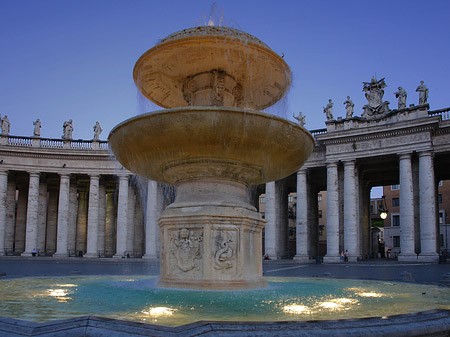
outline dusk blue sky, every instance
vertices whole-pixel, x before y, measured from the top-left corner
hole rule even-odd
[[[92,139],[94,122],[99,121],[103,129],[101,139],[106,139],[110,131],[116,124],[145,110],[158,110],[156,106],[140,107],[137,92],[132,77],[132,70],[137,59],[161,39],[175,31],[203,24],[214,1],[86,0],[0,0],[0,113],[10,118],[12,135],[31,136],[33,131],[33,121],[40,117],[42,124],[41,137],[62,137],[62,123],[73,118],[75,139]],[[385,99],[391,102],[391,108],[398,106],[394,93],[400,85],[408,92],[407,104],[418,103],[417,86],[422,79],[430,89],[429,102],[432,109],[450,107],[450,0],[359,1],[242,1],[217,1],[218,17],[223,10],[225,25],[243,30],[258,37],[284,58],[291,68],[294,80],[286,102],[277,108],[286,110],[278,113],[292,119],[292,114],[301,111],[306,115],[306,127],[311,130],[325,127],[325,116],[322,109],[330,97],[334,102],[334,117],[345,117],[344,103],[348,94],[355,103],[355,115],[360,116],[366,100],[362,91],[362,81],[370,81],[371,76],[386,77]]]

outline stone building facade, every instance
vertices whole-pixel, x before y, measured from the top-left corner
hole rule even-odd
[[[398,259],[404,261],[437,261],[439,246],[438,216],[439,212],[437,187],[438,181],[450,179],[450,126],[449,109],[430,111],[427,103],[368,117],[351,117],[326,121],[326,129],[311,131],[316,140],[315,150],[302,168],[294,174],[281,180],[250,188],[249,199],[257,207],[260,194],[264,194],[265,219],[264,252],[272,258],[281,258],[294,255],[294,259],[300,262],[313,262],[321,250],[326,250],[324,262],[339,262],[339,251],[348,250],[350,260],[355,261],[369,257],[371,251],[370,216],[370,190],[372,186],[396,185],[407,186],[398,191],[400,224]],[[35,252],[41,255],[59,256],[159,258],[159,231],[157,220],[163,209],[173,198],[172,188],[137,177],[119,165],[109,153],[107,142],[97,140],[81,141],[0,135],[0,254],[29,256]],[[319,210],[318,193],[326,190],[326,208]],[[295,200],[288,199],[296,194],[295,219],[290,213]],[[325,240],[319,240],[320,232]]]

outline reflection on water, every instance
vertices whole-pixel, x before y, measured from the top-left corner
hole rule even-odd
[[[450,309],[450,289],[414,284],[352,280],[297,278],[266,278],[270,285],[266,289],[227,291],[174,290],[155,287],[157,277],[132,276],[109,276],[87,277],[74,277],[35,278],[6,280],[0,280],[0,316],[24,319],[39,322],[88,315],[92,315],[172,326],[203,320],[268,321],[293,320],[315,320],[352,318],[399,314],[441,308]]]

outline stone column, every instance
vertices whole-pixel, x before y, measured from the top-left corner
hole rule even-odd
[[[312,262],[309,249],[311,239],[312,241],[311,229],[308,223],[309,208],[308,201],[308,192],[307,169],[300,169],[297,173],[297,200],[296,223],[296,255],[294,256],[294,260],[302,263]]]
[[[68,241],[69,211],[69,200],[70,178],[70,174],[61,174],[60,179],[59,199],[58,208],[57,233],[57,249],[53,257],[68,257]]]
[[[106,215],[106,206],[107,208],[106,199],[106,187],[104,184],[100,184],[99,187],[99,207],[98,230],[98,250],[103,253],[104,253],[105,247],[105,237]]]
[[[15,253],[21,253],[24,251],[25,247],[26,223],[27,206],[28,194],[28,189],[21,185],[19,188],[19,193],[17,203],[16,219],[15,228],[14,243],[14,247]]]
[[[38,213],[37,240],[37,248],[36,246],[37,251],[45,251],[46,232],[47,218],[47,181],[41,181],[39,187],[39,209]]]
[[[355,161],[344,161],[344,250],[348,250],[348,257],[349,261],[357,261],[357,258],[360,257],[359,244],[358,220],[357,215],[358,214],[357,209],[359,204],[359,200],[357,197],[355,170]]]
[[[400,194],[399,198],[400,206],[400,250],[401,252],[398,257],[399,261],[416,261],[414,234],[414,207],[413,184],[412,171],[411,154],[401,154],[399,158],[400,178]]]
[[[267,182],[265,190],[265,218],[267,222],[265,226],[265,254],[268,254],[271,259],[278,259],[277,239],[276,220],[276,182]]]
[[[67,249],[75,255],[76,249],[77,222],[78,214],[78,185],[76,179],[71,179],[69,189],[69,215],[67,237]]]
[[[114,194],[114,190],[108,190],[106,197],[106,205],[105,236],[105,254],[110,257],[115,253],[115,245],[116,223],[116,216]]]
[[[13,176],[10,175],[7,185],[6,210],[5,234],[4,241],[4,247],[12,252],[14,245],[15,226],[15,222],[16,214],[15,216],[16,206],[16,182]]]
[[[27,207],[26,228],[25,250],[22,254],[22,256],[31,256],[34,249],[37,253],[38,224],[39,204],[39,186],[40,172],[30,172],[28,198]]]
[[[134,226],[135,222],[136,200],[136,196],[134,187],[130,185],[128,195],[128,216],[126,234],[126,251],[130,256],[134,257],[134,252],[135,248],[134,243],[134,236],[135,230]]]
[[[436,196],[434,170],[432,155],[431,151],[428,151],[419,153],[419,179],[420,201],[420,232],[421,252],[419,256],[419,261],[426,262],[438,262],[439,257],[437,252],[438,246],[438,240],[436,202]]]
[[[87,233],[88,201],[88,197],[87,186],[82,185],[78,192],[78,209],[77,214],[76,237],[76,248],[75,248],[77,255],[79,251],[84,252],[86,251]]]
[[[44,255],[46,251],[52,252],[54,253],[56,251],[57,237],[58,209],[58,201],[59,195],[58,190],[53,188],[49,190],[48,209],[47,217],[46,236],[46,244],[43,252],[39,252]]]
[[[338,168],[337,163],[329,163],[327,166],[327,217],[326,221],[327,241],[327,253],[324,257],[324,262],[340,262],[339,241],[339,202],[338,179]]]
[[[91,258],[92,257],[98,257],[98,237],[99,215],[99,175],[90,175],[89,200],[88,213],[87,236],[87,251],[85,257]]]
[[[113,258],[119,258],[123,257],[126,251],[127,234],[128,214],[128,195],[129,187],[128,189],[129,175],[119,175],[119,195],[118,200],[117,223],[116,246],[116,253]]]
[[[5,252],[6,222],[7,193],[8,183],[8,171],[1,170],[0,173],[0,256],[3,256]]]
[[[156,181],[149,180],[147,186],[147,201],[145,219],[145,254],[142,258],[149,259],[154,259],[158,258],[157,245],[157,240],[159,229],[158,223],[158,219],[160,216],[160,209],[159,205],[161,202],[159,193],[158,184]]]

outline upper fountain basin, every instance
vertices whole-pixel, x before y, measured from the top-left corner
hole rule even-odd
[[[231,28],[212,26],[201,26],[177,32],[169,36],[141,56],[135,66],[133,75],[136,85],[143,95],[156,104],[164,108],[172,108],[190,106],[214,106],[235,107],[253,110],[262,110],[276,103],[285,95],[291,84],[291,71],[283,59],[257,38],[247,33]]]
[[[293,173],[306,161],[314,146],[314,140],[310,133],[297,124],[270,114],[240,109],[213,107],[187,107],[147,113],[127,120],[116,126],[109,135],[108,142],[118,161],[129,170],[149,179],[176,185],[180,182],[195,179],[220,179],[233,180],[248,185],[259,184],[280,179]]]

